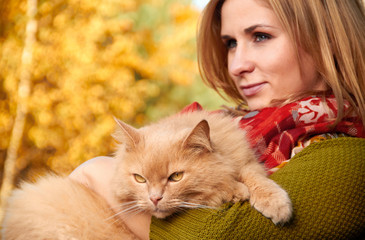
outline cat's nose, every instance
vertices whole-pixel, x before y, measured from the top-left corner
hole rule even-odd
[[[156,207],[158,203],[162,198],[161,196],[151,196],[150,199],[153,203]]]

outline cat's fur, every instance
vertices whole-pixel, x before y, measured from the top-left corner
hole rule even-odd
[[[222,113],[209,113],[204,110],[175,115],[140,129],[136,129],[118,120],[119,128],[114,136],[120,144],[115,155],[119,162],[113,177],[112,188],[116,199],[121,203],[119,211],[133,213],[141,211],[148,212],[157,217],[163,218],[184,208],[217,207],[224,202],[249,199],[252,206],[275,223],[288,221],[292,213],[291,202],[286,192],[266,176],[264,169],[257,161],[245,138],[245,133],[238,127],[238,122]],[[9,240],[18,239],[133,239],[133,236],[121,221],[115,220],[115,214],[101,197],[82,185],[67,178],[50,176],[40,180],[35,184],[23,184],[21,190],[16,190],[10,199],[3,227],[3,238]],[[178,177],[173,173],[180,173]]]

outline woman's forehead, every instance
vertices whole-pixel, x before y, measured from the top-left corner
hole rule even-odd
[[[242,31],[249,31],[250,28],[254,28],[256,26],[263,26],[273,28],[277,28],[281,29],[281,25],[279,20],[272,9],[268,8],[266,4],[261,4],[264,3],[260,0],[226,0],[222,6],[221,15],[221,29],[223,36],[225,33],[225,31],[228,31],[233,28],[238,28]]]

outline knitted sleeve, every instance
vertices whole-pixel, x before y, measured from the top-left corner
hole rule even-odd
[[[248,202],[233,204],[226,204],[217,210],[210,210],[196,209],[180,213],[163,220],[154,218],[152,221],[150,239],[182,239],[186,240],[193,239],[285,239],[357,239],[365,235],[365,139],[345,137],[312,144],[293,157],[289,163],[282,169],[271,175],[272,179],[282,186],[289,194],[293,202],[294,212],[293,220],[282,226],[276,226],[250,206]]]

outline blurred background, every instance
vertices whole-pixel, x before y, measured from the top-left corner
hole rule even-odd
[[[0,159],[0,181],[5,185],[16,184],[22,179],[33,180],[38,176],[50,171],[62,174],[68,174],[81,163],[96,156],[112,154],[115,146],[111,134],[115,127],[113,116],[137,127],[175,113],[194,101],[198,101],[206,109],[213,110],[226,103],[214,92],[203,85],[198,72],[196,58],[196,32],[200,11],[207,1],[171,0],[1,0],[0,5]]]

